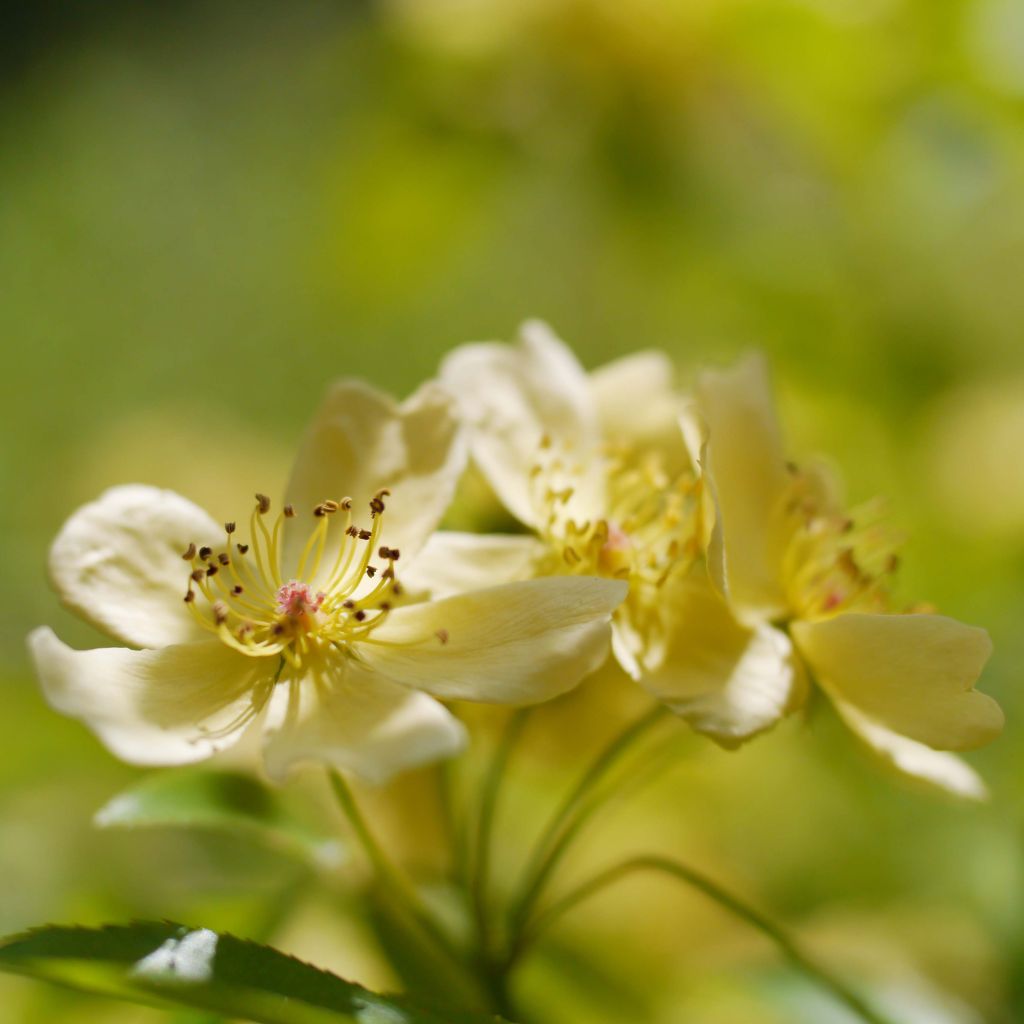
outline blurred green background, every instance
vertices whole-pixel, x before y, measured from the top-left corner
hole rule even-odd
[[[1024,897],[1019,667],[1024,659],[1024,9],[1018,0],[405,0],[270,3],[38,5],[8,26],[0,75],[0,333],[3,340],[0,671],[0,933],[43,922],[168,917],[250,933],[291,877],[286,864],[230,838],[96,832],[91,814],[138,773],[115,762],[83,728],[46,710],[25,664],[24,633],[43,621],[83,646],[96,639],[59,609],[45,582],[45,549],[64,517],[109,484],[134,480],[175,487],[228,519],[258,490],[279,491],[291,450],[328,379],[350,373],[405,394],[459,341],[510,336],[525,316],[546,317],[590,366],[646,346],[667,348],[687,381],[694,367],[759,346],[770,354],[794,453],[829,452],[843,468],[853,500],[884,492],[908,533],[905,591],[992,632],[996,650],[983,684],[1008,710],[1006,737],[972,759],[993,786],[989,806],[962,806],[888,777],[822,711],[731,754],[689,739],[671,776],[592,834],[576,864],[604,863],[614,848],[679,852],[796,927],[829,961],[881,994],[907,1024],[1024,1021]],[[700,899],[648,880],[622,886],[565,926],[522,980],[523,996],[545,1021],[722,1024],[840,1024],[849,1020],[778,964],[773,953]],[[596,744],[608,687],[595,682],[541,723],[509,798],[507,835],[519,836],[579,754],[559,748],[557,723],[580,722],[579,747]],[[371,985],[396,985],[359,919],[310,894],[274,936],[279,945]],[[0,978],[4,1022],[157,1021],[162,1016]],[[401,840],[397,811],[418,781],[370,797]],[[405,830],[414,857],[425,844]]]

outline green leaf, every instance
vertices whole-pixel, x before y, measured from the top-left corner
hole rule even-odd
[[[497,1024],[499,1018],[483,1014],[435,1010],[420,1006],[404,997],[382,996],[267,947],[204,929],[190,929],[172,923],[143,923],[95,929],[48,926],[0,942],[0,969],[91,993],[163,1008],[188,1007],[264,1024]]]
[[[139,828],[168,827],[202,828],[235,833],[243,831],[273,848],[323,868],[337,867],[344,859],[344,849],[339,840],[314,829],[294,815],[277,795],[252,777],[240,773],[202,769],[181,769],[151,774],[114,797],[96,813],[94,820],[99,827]]]

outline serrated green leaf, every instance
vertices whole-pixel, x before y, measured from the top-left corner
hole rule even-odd
[[[240,773],[202,769],[180,769],[150,774],[112,799],[95,814],[94,822],[100,827],[138,828],[169,827],[197,828],[246,833],[275,848],[321,867],[334,868],[344,861],[344,847],[336,838],[318,832],[294,815],[277,795],[251,777]]]
[[[171,923],[142,922],[96,929],[49,926],[0,941],[0,970],[45,980],[87,992],[163,1008],[188,1007],[264,1024],[500,1024],[499,1018],[483,1014],[431,1009],[401,997],[380,995],[268,947],[204,929],[191,929]]]

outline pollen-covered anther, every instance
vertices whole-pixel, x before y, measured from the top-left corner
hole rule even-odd
[[[240,543],[236,545],[239,554],[244,555],[248,552],[249,548],[248,544]]]
[[[391,548],[382,545],[379,549],[378,554],[380,558],[392,561],[397,561],[400,556],[400,551],[396,548]]]
[[[256,493],[255,497],[257,504],[257,510],[260,515],[265,514],[269,512],[271,507],[271,500],[266,494]]]
[[[220,565],[227,567],[230,563],[230,558],[226,551],[218,554],[217,558]]]
[[[320,517],[333,514],[339,510],[340,506],[338,502],[329,499],[319,503],[314,509],[314,515]]]
[[[190,543],[185,551],[182,555],[183,560],[188,561],[192,561],[196,556],[197,552],[197,548],[194,543]]]
[[[358,538],[365,541],[370,539],[373,533],[369,530],[364,529],[360,529],[358,532]]]
[[[367,577],[373,579],[377,572],[376,566],[368,565],[365,570]]]
[[[380,514],[385,510],[385,505],[383,498],[390,495],[390,491],[386,488],[382,488],[374,495],[369,504],[371,512],[371,516],[375,517]]]
[[[211,577],[217,574],[219,570],[217,565],[211,563],[206,571],[206,576]]]
[[[236,522],[227,522],[224,524],[225,532],[230,535],[235,532],[236,528]]]
[[[199,548],[198,555],[201,560],[205,561],[210,558],[213,552],[212,548],[208,546],[204,546]]]
[[[286,518],[294,518],[297,514],[295,509],[292,504],[286,504],[283,509],[283,513]]]

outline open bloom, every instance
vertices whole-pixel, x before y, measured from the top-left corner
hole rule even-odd
[[[359,383],[334,385],[305,437],[281,508],[259,494],[247,522],[216,523],[201,509],[177,494],[142,485],[115,487],[71,516],[52,545],[51,579],[65,604],[126,646],[72,651],[47,628],[34,630],[28,641],[45,694],[54,708],[85,721],[114,753],[132,763],[169,765],[200,760],[235,742],[250,723],[263,722],[265,767],[277,778],[298,760],[319,759],[375,780],[457,751],[465,741],[462,724],[435,698],[525,704],[550,698],[573,686],[604,658],[610,613],[624,595],[625,584],[594,578],[541,579],[496,586],[440,600],[420,601],[399,583],[399,568],[414,560],[445,511],[464,461],[460,435],[447,393],[430,383],[401,405]]]
[[[664,659],[675,620],[679,590],[695,560],[703,556],[699,543],[705,506],[700,478],[692,471],[678,424],[680,401],[672,389],[669,362],[657,353],[640,353],[588,376],[568,349],[544,324],[524,324],[518,344],[483,343],[460,346],[445,360],[440,377],[459,400],[474,457],[503,503],[532,533],[508,536],[437,533],[430,541],[420,564],[436,593],[453,593],[478,585],[481,578],[495,573],[514,580],[544,574],[593,575],[628,582],[630,593],[613,617],[613,648],[622,667],[644,685]]]
[[[687,434],[705,473],[707,500],[714,511],[705,537],[708,573],[695,575],[681,622],[681,640],[666,663],[676,683],[688,681],[688,693],[677,692],[676,709],[700,730],[727,742],[747,735],[752,706],[768,693],[781,714],[804,703],[810,679],[826,694],[845,723],[879,755],[900,770],[966,796],[983,796],[985,788],[976,774],[950,751],[970,750],[991,741],[1001,730],[1004,716],[995,701],[972,688],[992,649],[986,632],[941,615],[895,609],[889,582],[897,566],[896,539],[879,519],[877,503],[846,511],[829,476],[819,468],[796,466],[786,460],[763,359],[753,355],[728,371],[704,373],[698,380],[693,415],[686,418]]]

